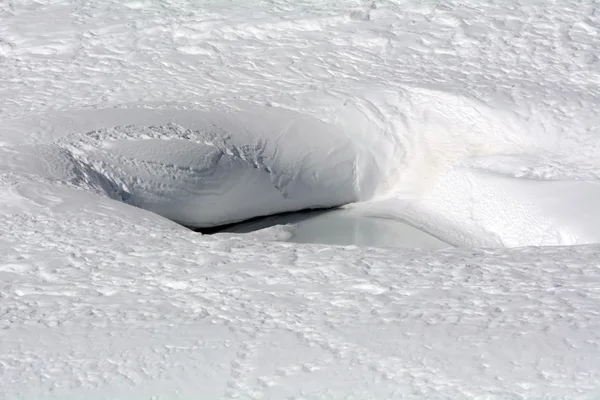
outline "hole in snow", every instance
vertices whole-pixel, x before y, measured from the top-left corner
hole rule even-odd
[[[326,210],[308,210],[299,212],[285,213],[251,219],[240,223],[195,230],[207,234],[217,234],[221,236],[230,236],[234,234],[247,234],[263,240],[272,240],[299,243],[312,243],[347,246],[353,245],[363,247],[379,247],[436,249],[452,247],[450,245],[407,223],[396,219],[371,216],[362,214],[358,209],[335,208]]]
[[[188,226],[207,227],[248,221],[219,230],[221,235],[244,231],[267,240],[404,247],[442,246],[423,230],[453,245],[482,247],[600,243],[600,208],[596,207],[600,192],[600,183],[594,179],[571,178],[571,168],[547,167],[544,158],[530,160],[512,144],[513,132],[520,132],[520,125],[492,109],[442,93],[419,90],[404,94],[413,111],[411,123],[392,132],[381,131],[376,120],[358,106],[347,106],[332,125],[312,117],[283,109],[252,107],[237,111],[152,109],[138,108],[91,110],[45,117],[39,120],[39,129],[57,137],[48,154],[36,153],[43,161],[38,173],[82,186]],[[299,210],[342,206],[360,202],[356,207],[319,213],[283,214]],[[249,221],[252,217],[269,214],[274,217]]]

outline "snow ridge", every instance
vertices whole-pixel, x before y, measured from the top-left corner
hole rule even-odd
[[[59,138],[51,144],[74,157],[76,174],[87,176],[86,182],[97,182],[96,192],[104,190],[108,196],[154,212],[188,226],[201,227],[225,224],[263,215],[309,208],[334,207],[358,200],[355,165],[358,153],[351,141],[335,129],[315,120],[282,109],[254,110],[234,114],[215,111],[208,113],[197,111],[163,111],[160,117],[166,124],[148,125],[118,125],[82,133],[73,133]],[[129,109],[130,114],[141,113],[147,115],[153,111],[142,109]],[[61,163],[73,162],[62,158]],[[322,146],[329,142],[336,146]]]

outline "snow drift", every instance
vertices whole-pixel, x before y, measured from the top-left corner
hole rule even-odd
[[[69,138],[65,146],[83,162],[91,166],[108,180],[115,196],[127,203],[151,211],[188,226],[203,227],[225,224],[258,216],[303,209],[332,207],[356,201],[360,192],[356,178],[356,160],[360,153],[347,136],[315,119],[284,110],[270,110],[266,109],[230,114],[213,111],[209,113],[178,113],[188,119],[182,120],[177,113],[170,115],[168,124],[147,126],[127,125],[93,131],[75,138]]]
[[[369,162],[370,150],[360,148],[346,135],[335,127],[308,116],[284,109],[247,107],[244,111],[154,110],[143,108],[88,110],[72,115],[58,114],[53,117],[53,123],[44,118],[44,130],[52,126],[69,126],[48,143],[25,146],[31,154],[36,153],[41,164],[34,168],[29,157],[7,160],[12,166],[19,164],[49,178],[64,180],[124,202],[156,213],[179,223],[193,227],[207,227],[245,220],[253,217],[312,208],[330,208],[367,198],[371,195],[369,187],[379,178],[358,173],[357,166]],[[100,120],[101,128],[94,129]]]
[[[6,169],[28,171],[77,186],[150,211],[189,227],[211,227],[284,212],[341,206],[355,202],[355,215],[406,222],[448,243],[461,246],[567,245],[600,242],[600,230],[595,221],[600,220],[600,210],[595,205],[600,195],[600,185],[574,170],[566,177],[543,177],[521,176],[510,167],[526,165],[533,141],[525,120],[475,101],[427,89],[408,88],[396,95],[386,90],[372,91],[368,101],[348,102],[325,122],[309,115],[277,107],[262,107],[238,102],[235,107],[209,107],[184,110],[168,106],[134,106],[119,108],[45,114],[35,122],[45,143],[20,143],[20,150],[6,159]],[[32,121],[13,121],[5,127],[5,141],[16,145]],[[572,200],[585,199],[576,210],[571,207]],[[510,159],[499,170],[497,159]]]
[[[364,245],[380,245],[370,221],[390,221],[389,235],[395,234],[399,217],[455,244],[467,246],[516,246],[597,242],[600,168],[599,16],[596,1],[379,1],[227,1],[139,0],[113,1],[36,0],[0,2],[0,397],[8,399],[138,399],[142,398],[295,399],[339,398],[414,399],[600,398],[600,292],[599,245],[483,249],[409,250],[271,242],[291,233],[281,226],[248,234],[199,235],[159,215],[205,224],[295,206],[356,202],[296,228],[291,234],[322,240],[312,233],[353,236]]]

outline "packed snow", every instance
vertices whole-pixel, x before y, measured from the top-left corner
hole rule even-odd
[[[594,0],[550,2],[484,1],[213,1],[200,4],[183,0],[139,1],[15,0],[0,3],[0,394],[5,399],[254,398],[258,399],[373,398],[381,399],[530,398],[594,399],[600,397],[600,7]],[[236,223],[214,235],[202,235],[188,228],[212,228]]]

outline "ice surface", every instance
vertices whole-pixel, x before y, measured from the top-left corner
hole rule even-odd
[[[600,397],[599,231],[600,121],[599,14],[595,1],[329,1],[214,1],[203,4],[178,0],[104,1],[0,1],[0,397],[8,399],[257,398],[497,399],[514,398],[594,399]],[[247,234],[199,235],[167,219],[197,226],[209,226],[282,211],[347,204],[356,220],[348,220],[346,211],[303,221],[296,228],[274,227]],[[341,239],[366,240],[353,229],[374,229],[366,221],[395,237],[405,233],[387,222],[402,221],[455,247],[443,249],[367,248],[333,245]],[[290,243],[309,232],[329,244]]]
[[[253,232],[253,237],[275,240],[279,239],[296,243],[314,243],[349,246],[405,248],[406,249],[439,249],[451,247],[450,245],[400,220],[395,219],[363,215],[360,209],[344,209],[284,214],[260,219],[256,221],[251,221],[226,228],[219,232],[248,233]]]

